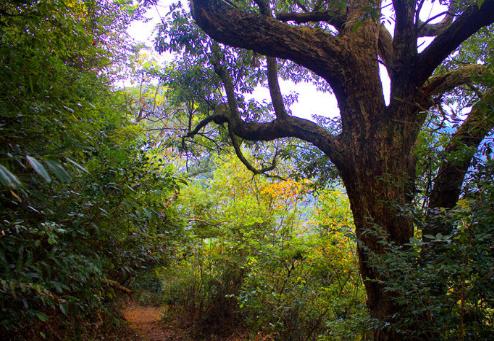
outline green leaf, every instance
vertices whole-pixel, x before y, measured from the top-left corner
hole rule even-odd
[[[47,315],[41,312],[35,312],[35,315],[43,322],[49,321],[47,320],[49,319]]]
[[[50,169],[57,177],[61,182],[65,182],[67,183],[71,181],[71,178],[69,174],[62,165],[59,162],[49,159],[44,160]]]
[[[54,286],[57,291],[57,292],[62,293],[63,291],[62,287],[61,287],[60,283],[56,282],[53,283]]]
[[[353,28],[353,32],[355,32],[363,25],[364,21],[362,20],[361,20],[357,22]]]
[[[64,315],[67,315],[68,311],[68,305],[66,303],[62,303],[62,301],[59,305],[60,309]]]
[[[90,173],[86,168],[73,160],[67,157],[65,159],[73,165],[79,170],[88,174]]]
[[[26,158],[27,160],[36,172],[40,175],[49,183],[51,182],[51,178],[44,166],[36,159],[35,158],[28,155],[26,155]]]
[[[150,211],[145,207],[143,207],[143,210],[146,215],[149,219],[152,219],[152,216]]]
[[[80,300],[76,297],[68,295],[65,295],[61,297],[63,298],[63,299],[67,301],[73,302],[77,302]]]
[[[21,186],[21,183],[18,178],[5,167],[4,166],[0,164],[0,181],[4,186],[12,188],[16,188]]]

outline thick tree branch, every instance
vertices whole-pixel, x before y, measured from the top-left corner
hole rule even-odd
[[[379,55],[381,59],[385,66],[392,67],[393,57],[393,39],[390,33],[384,25],[381,25],[379,33],[378,48]]]
[[[197,124],[195,129],[187,133],[184,137],[192,137],[198,134],[201,129],[212,122],[219,124],[230,123],[235,135],[250,141],[270,141],[281,138],[290,137],[295,137],[313,144],[321,150],[332,159],[333,163],[336,161],[343,162],[340,139],[338,136],[334,136],[326,130],[315,123],[305,119],[289,116],[284,120],[276,120],[266,123],[248,122],[232,117],[232,110],[228,109],[229,105],[220,104],[213,115],[207,117]]]
[[[417,51],[417,42],[414,30],[413,30],[415,18],[415,1],[403,0],[393,0],[393,4],[396,16],[393,43],[393,67],[405,76],[409,73],[403,70],[408,70],[416,57]],[[389,74],[393,78],[394,71]],[[406,83],[408,80],[404,80]]]
[[[461,43],[477,32],[481,28],[494,23],[494,0],[485,0],[480,9],[475,5],[471,6],[435,38],[433,42],[419,55],[419,59],[414,68],[417,84],[421,84],[425,82],[437,67],[452,53],[456,50]]]
[[[401,0],[393,0],[393,5],[396,15],[396,26],[395,24],[396,29],[395,34],[401,34],[403,29],[410,28],[408,27],[413,27],[414,16],[415,12],[414,5],[415,7],[415,1]]]
[[[320,22],[322,21],[327,22],[334,27],[339,30],[343,27],[345,22],[344,17],[341,13],[339,9],[334,9],[336,10],[320,12],[318,11],[314,12],[302,13],[280,13],[276,14],[276,18],[281,21],[284,22],[292,21],[298,24],[301,24],[311,22]]]
[[[482,65],[470,65],[446,73],[431,77],[427,82],[423,88],[422,95],[420,102],[422,107],[427,108],[433,104],[432,97],[435,96],[439,96],[452,90],[457,87],[471,82],[476,77],[487,71],[486,67]]]
[[[494,112],[486,107],[494,105],[494,90],[489,90],[483,97],[479,103],[475,105],[468,117],[453,136],[450,143],[445,150],[446,154],[450,155],[464,148],[468,148],[473,151],[476,150],[482,141],[494,127]],[[458,200],[461,192],[462,183],[473,158],[473,152],[458,159],[445,161],[439,169],[435,184],[430,197],[429,207],[430,209],[442,207],[447,208],[453,208]]]
[[[428,24],[429,21],[434,20],[437,16],[430,18],[428,21],[424,22],[419,21],[417,26],[418,26],[417,32],[419,37],[436,36],[441,33],[452,23],[454,18],[454,14],[450,12],[442,13],[439,16],[446,14],[445,18],[440,22],[436,24]]]
[[[341,66],[350,63],[353,51],[345,47],[345,43],[322,31],[303,27],[295,27],[261,14],[242,12],[231,7],[219,0],[191,0],[191,7],[192,14],[197,24],[211,37],[228,45],[253,50],[265,55],[291,60],[311,70],[328,81],[337,96],[342,94],[342,90],[345,84],[344,73]]]

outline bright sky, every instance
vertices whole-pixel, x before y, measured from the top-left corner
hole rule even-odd
[[[288,94],[291,92],[298,92],[299,96],[298,102],[292,105],[291,109],[293,114],[296,116],[310,119],[311,115],[315,114],[333,117],[339,115],[336,99],[333,95],[317,91],[314,86],[304,83],[295,84],[282,81],[280,87],[283,94]],[[168,12],[170,5],[178,0],[159,0],[158,4],[149,10],[147,16],[152,19],[146,23],[138,22],[134,22],[128,32],[135,40],[146,43],[152,47],[154,36],[153,30],[160,21],[160,17],[164,17]],[[423,14],[421,19],[424,20],[437,14],[444,10],[437,5],[424,7]],[[384,67],[381,65],[381,78],[387,103],[389,102],[389,79]],[[258,100],[270,100],[268,88],[259,88],[254,92],[253,96]],[[162,56],[162,60],[171,60],[166,56]],[[421,46],[421,50],[426,47],[427,43]],[[442,18],[438,18],[435,22],[440,20]]]

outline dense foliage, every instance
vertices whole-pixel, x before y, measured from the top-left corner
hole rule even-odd
[[[142,128],[130,120],[134,115],[124,92],[111,88],[111,79],[117,76],[126,54],[124,46],[125,28],[136,11],[130,4],[104,1],[35,1],[1,5],[0,32],[0,130],[0,216],[1,226],[0,249],[0,285],[1,333],[32,325],[36,322],[76,323],[77,318],[97,316],[104,307],[139,269],[162,261],[167,257],[169,244],[179,235],[179,230],[172,220],[166,202],[175,195],[179,183],[168,161],[146,152],[147,144]],[[54,337],[43,326],[31,336]],[[72,317],[66,322],[47,321],[60,314]]]
[[[401,247],[386,241],[386,232],[377,227],[377,236],[388,251],[385,255],[372,254],[372,263],[387,279],[379,282],[392,293],[396,302],[403,308],[395,326],[403,337],[420,340],[424,339],[433,340],[478,340],[489,339],[493,333],[494,305],[494,263],[492,239],[493,234],[492,161],[481,163],[469,182],[462,198],[452,210],[441,210],[432,215],[420,207],[399,207],[401,213],[411,217],[417,228],[417,235],[407,244]],[[422,235],[431,224],[436,225],[446,224],[452,226],[452,234]]]
[[[364,336],[371,322],[363,303],[365,297],[361,280],[358,274],[352,221],[345,196],[340,192],[325,191],[319,195],[316,206],[313,196],[308,195],[308,182],[270,180],[252,175],[239,161],[230,157],[216,160],[214,164],[215,170],[209,175],[200,177],[182,193],[179,203],[181,215],[188,220],[189,243],[183,246],[183,255],[172,267],[158,271],[162,279],[163,302],[178,309],[192,321],[198,335],[229,334],[233,328],[242,326],[252,334],[278,340],[339,340],[348,337],[356,338]]]

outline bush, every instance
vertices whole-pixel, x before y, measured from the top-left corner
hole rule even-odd
[[[419,210],[408,210],[420,232],[428,224],[445,224],[453,227],[451,235],[441,235],[412,238],[409,244],[399,247],[386,242],[385,233],[382,231],[374,232],[389,251],[386,255],[372,255],[373,264],[388,279],[382,282],[386,289],[393,292],[401,309],[399,314],[395,316],[392,327],[397,329],[405,339],[416,340],[486,340],[491,338],[494,332],[494,256],[492,248],[492,237],[494,233],[494,219],[492,201],[492,184],[488,184],[489,188],[484,187],[484,196],[470,199],[468,194],[460,201],[454,209],[438,211],[433,214]]]
[[[163,269],[161,273],[162,283],[163,303],[171,306],[180,307],[183,316],[192,323],[194,334],[198,336],[203,335],[210,336],[211,334],[226,335],[242,326],[242,320],[235,297],[238,293],[244,278],[244,269],[226,258],[222,261],[202,258],[198,256],[192,256],[187,260],[183,261],[172,268]]]

